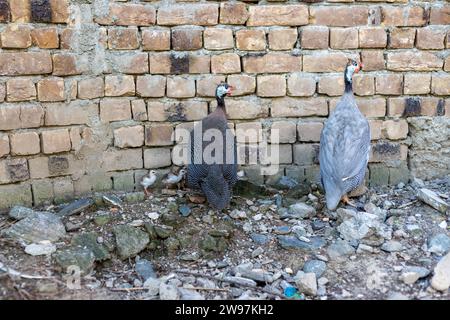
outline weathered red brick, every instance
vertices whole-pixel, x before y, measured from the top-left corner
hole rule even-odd
[[[302,67],[302,56],[296,56],[284,53],[269,53],[262,56],[251,56],[251,55],[243,57],[243,66],[244,72],[249,73],[281,73],[301,71]]]
[[[246,4],[237,2],[222,2],[220,5],[220,24],[232,24],[236,25],[243,24],[247,21],[249,15],[248,13]]]
[[[334,26],[349,27],[349,26],[366,25],[368,22],[368,8],[363,6],[320,6],[318,7],[310,7],[310,14],[311,18],[310,23],[320,25]]]
[[[437,24],[442,25],[450,25],[450,5],[445,5],[439,6],[433,6],[431,7],[430,18],[430,24],[435,25]]]
[[[179,4],[161,7],[158,10],[158,14],[157,23],[160,25],[215,25],[218,23],[218,19],[219,9],[217,4],[209,3],[201,3],[197,4],[181,5]]]
[[[417,6],[398,7],[394,6],[382,6],[382,23],[387,26],[421,26],[425,25],[427,20],[424,8]]]
[[[349,59],[342,53],[322,53],[318,54],[307,55],[303,56],[303,70],[307,72],[343,72]]]
[[[32,75],[47,74],[52,72],[52,60],[50,54],[47,52],[0,52],[0,75]]]
[[[170,41],[171,35],[169,29],[143,29],[142,32],[142,44],[143,50],[159,51],[170,50]]]
[[[38,47],[44,49],[55,49],[59,47],[59,37],[57,28],[52,27],[50,28],[43,28],[33,29],[31,33],[32,39],[33,44]]]
[[[290,26],[299,26],[308,24],[308,7],[305,5],[296,4],[294,5],[267,5],[249,6],[249,18],[247,21],[247,26],[269,26],[273,25]]]
[[[133,26],[146,26],[150,25],[155,24],[156,18],[156,10],[153,6],[138,4],[125,4],[111,3],[109,7],[109,14],[105,17],[98,17],[94,20],[99,24],[110,25]]]
[[[429,52],[421,51],[405,51],[403,52],[393,52],[387,54],[387,69],[395,71],[425,71],[438,70],[442,69],[443,64],[443,60],[433,53]]]

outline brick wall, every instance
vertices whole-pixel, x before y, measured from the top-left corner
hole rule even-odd
[[[138,180],[150,167],[165,173],[172,165],[173,131],[178,127],[185,128],[205,116],[216,104],[213,97],[215,85],[224,80],[238,88],[227,102],[229,116],[236,128],[262,128],[264,135],[269,135],[272,127],[280,130],[281,167],[277,176],[259,176],[258,164],[246,166],[249,178],[258,183],[274,183],[282,173],[299,180],[318,180],[317,154],[320,133],[324,121],[339,99],[344,87],[342,73],[348,56],[362,60],[365,69],[354,79],[354,89],[360,109],[369,118],[373,141],[368,177],[371,184],[395,184],[408,178],[408,118],[421,116],[446,117],[450,116],[450,4],[445,1],[372,0],[248,1],[162,1],[0,0],[0,208],[19,203],[36,205],[50,199],[60,201],[92,191],[109,190],[139,190]],[[258,151],[255,143],[240,148],[249,153]]]

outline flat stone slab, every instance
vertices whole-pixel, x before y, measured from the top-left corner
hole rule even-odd
[[[319,249],[326,245],[326,240],[320,237],[314,237],[310,238],[310,242],[303,241],[293,236],[278,236],[278,240],[281,247],[285,249],[295,249],[311,251]]]
[[[38,243],[47,240],[51,242],[55,242],[66,235],[65,227],[60,218],[52,214],[48,213],[36,212],[36,213],[25,218],[19,221],[7,229],[3,231],[4,236],[26,243]]]
[[[28,217],[33,215],[36,213],[33,209],[21,206],[14,206],[14,207],[10,209],[9,214],[10,217],[17,220],[21,220]]]
[[[71,216],[81,212],[89,207],[94,204],[94,200],[88,198],[86,199],[80,199],[73,202],[69,204],[60,210],[57,214],[57,215],[62,217],[67,216]]]
[[[421,200],[435,209],[445,214],[449,207],[446,202],[441,199],[434,191],[424,188],[420,189],[419,189],[417,196]]]

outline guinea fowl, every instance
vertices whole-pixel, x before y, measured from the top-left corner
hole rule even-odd
[[[165,187],[170,187],[176,185],[178,189],[180,186],[180,184],[186,173],[186,171],[185,169],[181,169],[176,176],[174,173],[169,172],[166,177],[162,182],[167,186]]]
[[[233,185],[237,182],[237,153],[235,136],[231,132],[227,122],[227,118],[224,97],[231,94],[232,87],[226,83],[220,83],[216,89],[217,108],[194,127],[190,135],[191,152],[190,163],[188,166],[187,182],[189,187],[195,190],[202,190],[211,206],[219,210],[226,208],[229,204]],[[212,148],[211,155],[207,152]]]
[[[352,78],[353,74],[359,72],[362,66],[353,60],[349,59],[344,73],[345,91],[335,109],[331,114],[322,131],[320,141],[320,152],[319,157],[321,178],[322,184],[325,190],[326,203],[328,210],[335,210],[341,200],[347,204],[353,205],[349,200],[347,194],[361,185],[364,179],[366,167],[369,159],[370,143],[370,131],[368,121],[361,113],[358,108],[353,95],[352,84]]]
[[[143,177],[142,178],[140,183],[144,188],[144,192],[147,197],[149,193],[148,191],[148,188],[154,184],[157,178],[156,172],[155,170],[151,170],[148,174]]]

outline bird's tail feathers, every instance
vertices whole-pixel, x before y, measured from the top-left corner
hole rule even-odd
[[[221,210],[228,206],[231,197],[230,190],[228,184],[224,178],[222,173],[214,172],[214,170],[210,170],[205,180],[201,183],[201,187],[203,191],[207,198],[208,202],[214,207],[219,210]]]

